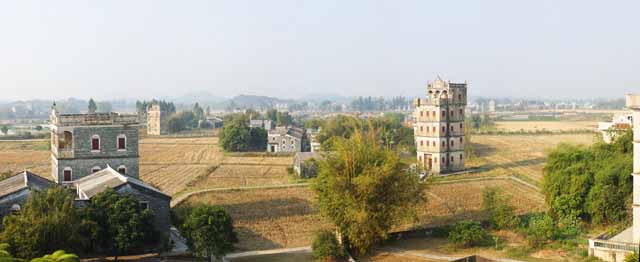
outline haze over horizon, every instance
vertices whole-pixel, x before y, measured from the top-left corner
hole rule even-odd
[[[0,90],[3,94],[0,100],[29,99],[60,99],[69,97],[105,99],[171,97],[204,91],[220,97],[248,94],[287,98],[299,98],[314,94],[339,94],[345,96],[418,96],[424,93],[425,84],[438,76],[455,82],[468,81],[470,96],[501,97],[530,97],[617,98],[640,89],[640,37],[638,33],[640,1],[510,1],[506,0],[470,1],[182,1],[24,1],[0,2]]]

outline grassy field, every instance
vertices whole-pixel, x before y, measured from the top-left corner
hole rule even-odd
[[[564,132],[568,131],[585,130],[597,130],[597,122],[591,121],[495,121],[496,129],[509,132],[518,131],[524,131],[528,132],[535,131],[551,131],[555,132],[560,131]]]
[[[50,153],[48,147],[48,141],[22,141],[18,142],[12,141],[0,141],[0,173],[17,173],[26,170],[42,175],[43,177],[50,178]]]
[[[316,207],[316,200],[312,190],[305,187],[289,188],[215,192],[190,197],[185,204],[194,204],[203,203],[222,206],[229,211],[238,230],[240,242],[238,246],[239,251],[310,246],[313,233],[320,229],[327,228],[331,226],[321,218]],[[543,209],[544,204],[542,196],[534,190],[509,180],[490,180],[432,185],[427,191],[428,201],[419,208],[418,220],[410,222],[396,230],[404,230],[417,226],[432,226],[444,224],[467,218],[478,218],[480,210],[482,189],[489,187],[499,187],[508,195],[512,197],[512,204],[518,207],[518,211],[524,213]]]
[[[542,180],[542,169],[546,162],[547,152],[561,143],[570,143],[588,145],[594,143],[594,134],[550,134],[548,135],[511,135],[507,136],[485,135],[474,135],[471,139],[476,157],[467,160],[466,164],[467,168],[476,169],[480,169],[469,176],[482,175],[515,175],[534,183],[540,183]]]

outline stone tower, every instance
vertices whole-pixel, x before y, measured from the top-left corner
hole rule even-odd
[[[640,95],[630,94],[626,94],[626,107],[633,111],[633,147],[634,151],[633,158],[633,206],[632,205],[633,213],[633,243],[640,243]]]
[[[147,135],[162,135],[166,133],[165,122],[166,113],[162,110],[159,104],[154,104],[150,106],[147,115]]]
[[[52,175],[55,182],[62,184],[71,183],[76,180],[101,170],[108,166],[123,174],[134,177],[138,177],[139,160],[138,147],[138,115],[123,115],[115,113],[69,114],[59,114],[54,106],[50,115],[51,129],[51,143]]]
[[[414,130],[418,165],[426,171],[436,174],[460,171],[464,169],[464,116],[467,103],[467,83],[451,83],[438,78],[427,85],[427,98],[414,99]]]

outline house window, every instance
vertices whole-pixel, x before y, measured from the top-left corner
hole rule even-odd
[[[463,155],[461,155],[463,154],[459,155],[459,159],[462,160],[463,159]]]
[[[461,137],[459,139],[461,144],[463,142],[463,138]]]
[[[126,136],[124,135],[119,135],[117,138],[117,149],[120,150],[126,150]]]
[[[460,93],[458,96],[458,100],[462,100],[462,96]]]
[[[454,161],[454,157],[452,155],[451,157],[451,163],[455,162]]]
[[[443,112],[442,110],[441,115],[443,118],[446,114],[446,112],[444,111]]]
[[[18,204],[13,204],[10,209],[10,213],[13,214],[17,213],[21,211],[21,206]]]
[[[464,128],[463,127],[463,124],[461,122],[460,124],[460,129]]]
[[[99,151],[100,149],[100,137],[97,135],[93,135],[91,139],[91,147],[92,151]]]
[[[420,146],[423,146],[423,141],[420,141]]]
[[[72,169],[70,167],[66,167],[63,171],[63,182],[69,182],[73,180],[72,173]]]
[[[432,127],[432,130],[435,134],[436,130],[436,127],[434,127],[436,126]]]
[[[435,117],[436,117],[436,112],[434,111],[432,111],[432,116]]]
[[[464,115],[464,113],[462,109],[460,109],[460,116],[463,117]]]
[[[101,170],[102,169],[98,166],[94,166],[91,170],[91,173],[95,173]]]
[[[453,147],[454,146],[454,142],[452,139],[450,142],[450,146]]]
[[[450,129],[453,133],[455,130],[454,131],[454,127],[453,124],[450,128]]]
[[[122,165],[118,167],[117,171],[122,174],[125,175],[127,174],[127,171],[126,166]]]
[[[436,146],[436,142],[434,141],[432,141],[432,146],[435,147]]]
[[[422,132],[423,131],[423,127],[421,125],[420,127],[420,131]]]
[[[445,127],[443,125],[441,129],[442,129],[442,132],[445,132]]]
[[[147,201],[142,201],[141,200],[140,205],[143,210],[149,209],[149,202]]]
[[[423,113],[425,112],[421,111],[420,112],[420,117],[423,117]]]

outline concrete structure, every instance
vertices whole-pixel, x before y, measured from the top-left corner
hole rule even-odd
[[[8,178],[4,180],[0,181],[0,221],[2,221],[3,217],[14,212],[20,211],[26,202],[32,191],[43,191],[55,184],[45,179],[27,171],[25,171]],[[0,222],[0,227],[2,226]]]
[[[436,174],[459,171],[464,169],[464,118],[467,101],[467,83],[452,83],[445,81],[439,77],[427,86],[427,99],[414,99],[414,130],[418,164],[427,172]]]
[[[165,128],[166,120],[166,112],[162,110],[159,104],[154,104],[149,107],[147,114],[147,135],[162,135],[166,134],[166,126]]]
[[[632,204],[633,220],[632,227],[611,238],[605,234],[601,235],[594,239],[589,239],[589,255],[594,256],[604,261],[611,262],[622,262],[627,255],[639,251],[640,243],[640,95],[627,94],[626,97],[626,107],[632,110],[633,128],[633,175],[633,199]]]
[[[126,175],[137,177],[139,164],[138,143],[138,120],[137,115],[122,115],[115,113],[69,114],[60,114],[56,111],[55,104],[50,115],[51,125],[51,161],[53,180],[58,183],[69,183],[105,168],[109,165]]]
[[[274,129],[269,131],[268,134],[267,152],[275,153],[279,153],[283,152],[288,153],[302,152],[303,142],[305,135],[305,130],[298,128],[294,128],[278,127]]]
[[[273,130],[273,121],[271,120],[261,120],[253,119],[255,120],[250,120],[250,128],[262,128],[268,131]]]
[[[170,218],[170,202],[171,198],[157,189],[135,178],[124,175],[109,166],[107,168],[75,181],[73,184],[78,195],[77,198],[78,201],[87,201],[96,195],[108,189],[113,189],[117,194],[129,195],[135,198],[144,206],[152,210],[155,217],[154,225],[159,232],[168,232],[171,225]]]
[[[626,130],[632,127],[633,118],[632,114],[626,114],[622,115],[615,116],[611,122],[598,122],[598,130],[602,133],[603,139],[606,143],[611,143],[617,134],[622,131]]]
[[[490,100],[489,103],[489,113],[495,113],[496,111],[496,104],[495,100]]]

